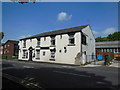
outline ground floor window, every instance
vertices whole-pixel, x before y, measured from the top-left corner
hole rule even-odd
[[[36,50],[36,58],[40,58],[40,50]]]
[[[27,50],[23,50],[23,58],[28,58],[28,54]]]
[[[51,58],[55,58],[55,51],[51,51]]]
[[[120,53],[120,48],[118,48],[118,52]]]
[[[45,51],[43,51],[43,56],[45,56]]]

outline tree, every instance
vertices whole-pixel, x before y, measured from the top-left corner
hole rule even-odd
[[[0,42],[2,40],[4,36],[4,32],[0,32]]]
[[[114,32],[113,34],[109,34],[107,37],[108,40],[109,38],[109,41],[119,41],[120,39],[120,32]]]
[[[96,40],[96,42],[109,41],[120,41],[120,32],[115,32],[112,34],[110,34],[106,37],[98,37],[94,40]]]
[[[105,37],[98,37],[95,39],[97,43],[98,42],[106,41],[108,39]]]

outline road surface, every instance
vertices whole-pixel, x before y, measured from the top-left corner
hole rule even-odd
[[[58,64],[38,62],[30,62],[14,60],[3,60],[2,63],[2,72],[3,77],[7,77],[11,79],[11,77],[14,81],[19,82],[20,82],[29,86],[33,85],[39,88],[45,88],[43,89],[50,88],[108,88],[112,90],[114,90],[118,89],[118,68],[112,67],[103,66],[95,67],[85,67],[72,65]],[[5,88],[7,87],[2,87]],[[20,80],[17,80],[18,79]],[[25,83],[26,82],[28,83]]]

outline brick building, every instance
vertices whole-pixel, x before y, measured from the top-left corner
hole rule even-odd
[[[5,56],[18,56],[19,49],[18,45],[18,41],[13,40],[9,40],[5,43],[4,43],[3,47],[3,51],[2,55]]]
[[[96,42],[96,55],[103,55],[101,56],[111,54],[112,55],[113,54],[114,55],[114,59],[119,59],[120,61],[120,41],[107,41],[103,42]]]

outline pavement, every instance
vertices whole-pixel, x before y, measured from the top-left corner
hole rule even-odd
[[[96,61],[96,62],[91,62],[90,64],[84,65],[80,67],[100,67],[100,66],[106,66],[104,65],[104,61]],[[106,65],[107,67],[116,67],[116,68],[120,68],[120,61],[114,61],[110,65]],[[55,62],[34,61],[34,62],[38,62],[38,63],[51,63],[51,64],[58,64],[58,65],[71,65],[71,66],[77,66],[73,64],[63,64],[63,63],[55,63]],[[18,59],[14,59],[13,61],[18,61]],[[23,61],[23,60],[20,60],[20,61]],[[0,61],[2,61],[1,59]],[[0,62],[0,63],[2,63]],[[25,61],[26,62],[26,61]]]
[[[95,62],[93,62],[82,67],[96,67],[105,66],[104,63],[104,61],[98,61],[94,63]],[[120,68],[120,61],[113,61],[110,65],[106,65],[106,67],[113,67]]]

